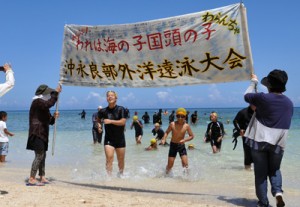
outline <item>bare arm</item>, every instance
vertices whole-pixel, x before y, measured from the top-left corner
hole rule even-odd
[[[10,132],[5,128],[4,131],[4,133],[10,136],[14,136],[14,134]]]

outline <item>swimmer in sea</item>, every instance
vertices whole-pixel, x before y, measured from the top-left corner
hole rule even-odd
[[[157,150],[157,142],[155,138],[154,138],[150,140],[150,145],[146,148],[144,149],[147,151]]]
[[[134,117],[133,115],[133,120],[131,125],[130,128],[132,129],[134,126],[135,132],[136,144],[141,144],[141,140],[143,135],[143,126],[142,122],[137,118],[139,117],[135,115]]]
[[[194,135],[189,125],[185,121],[185,120],[187,113],[185,109],[183,108],[178,108],[176,111],[176,116],[177,120],[175,122],[171,122],[168,127],[162,140],[162,144],[165,144],[167,138],[169,133],[172,132],[171,142],[170,145],[168,157],[168,163],[166,167],[166,174],[169,174],[174,164],[174,162],[177,154],[178,152],[181,158],[183,168],[188,169],[188,162],[187,153],[185,145],[185,142],[192,140],[194,137]],[[189,134],[186,138],[185,136],[186,132]]]

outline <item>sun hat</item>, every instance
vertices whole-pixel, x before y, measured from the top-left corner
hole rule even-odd
[[[55,91],[55,90],[51,88],[44,84],[40,85],[37,89],[35,93],[35,95],[45,95],[49,94],[54,91]]]
[[[186,116],[187,113],[185,109],[183,108],[178,108],[176,111],[176,115],[182,115]]]
[[[261,80],[261,84],[262,84],[267,87],[267,88],[272,89],[278,90],[282,92],[286,91],[286,87],[285,86],[288,80],[288,76],[286,72],[282,70],[276,69],[275,69],[269,73],[267,77],[265,77]]]
[[[154,138],[153,137],[150,141],[150,144],[155,144],[156,143],[156,139]]]

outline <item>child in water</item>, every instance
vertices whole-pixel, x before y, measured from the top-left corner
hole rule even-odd
[[[154,138],[150,140],[150,145],[146,148],[144,149],[147,151],[157,150],[157,142],[155,138]]]
[[[175,122],[171,122],[168,127],[162,140],[162,144],[165,144],[167,136],[171,131],[172,133],[171,141],[170,145],[168,159],[168,163],[166,167],[166,174],[168,174],[171,170],[174,164],[174,162],[177,154],[178,152],[181,158],[183,168],[187,169],[188,168],[188,164],[187,151],[185,146],[185,142],[192,140],[194,137],[194,135],[189,125],[185,121],[187,113],[185,109],[183,108],[178,108],[176,112],[176,116],[177,120]],[[186,132],[189,134],[186,138],[185,136]]]
[[[134,126],[135,132],[136,144],[141,144],[141,142],[143,134],[143,125],[141,121],[139,120],[137,115],[135,115],[134,117],[133,115],[133,120],[130,128],[132,129]]]

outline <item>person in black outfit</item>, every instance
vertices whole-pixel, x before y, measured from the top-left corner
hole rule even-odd
[[[251,163],[253,163],[253,160],[251,154],[251,148],[246,144],[245,143],[245,139],[244,134],[247,128],[255,109],[255,106],[251,105],[247,106],[249,107],[244,108],[238,112],[236,116],[233,121],[234,126],[238,133],[239,133],[243,140],[244,159],[244,163],[245,169],[251,169]]]
[[[157,112],[154,112],[153,117],[153,124],[158,123],[158,117]]]
[[[108,105],[106,108],[101,109],[98,113],[98,119],[103,121],[105,129],[104,144],[105,153],[106,157],[106,168],[108,175],[111,175],[113,166],[114,154],[115,150],[118,159],[119,175],[123,175],[124,168],[125,164],[125,150],[126,146],[125,137],[125,132],[126,116],[125,107],[117,105],[117,93],[113,91],[108,91],[106,94]]]
[[[92,117],[92,121],[93,125],[92,128],[92,132],[94,144],[98,143],[101,144],[102,140],[103,131],[102,127],[103,129],[103,124],[102,120],[99,120],[98,117],[98,113],[102,108],[102,106],[99,106],[97,112],[93,113]]]
[[[204,139],[204,140],[206,143],[209,138],[212,147],[213,153],[215,153],[220,152],[221,148],[222,141],[223,137],[225,134],[223,123],[217,120],[218,116],[216,112],[212,112],[210,115],[210,120],[212,121],[208,124]]]
[[[171,113],[169,116],[169,123],[176,121],[175,120],[175,112],[173,109]]]
[[[148,112],[144,112],[146,113],[142,116],[142,118],[144,122],[144,124],[148,124],[150,120],[150,115],[149,117]]]
[[[198,116],[197,111],[193,111],[195,112],[191,115],[191,123],[194,125],[196,125],[198,121]]]
[[[185,118],[186,123],[190,122],[187,120],[189,120],[189,116],[190,112],[188,111],[187,110],[186,119]]]
[[[162,139],[165,133],[163,129],[161,128],[159,123],[157,123],[154,125],[154,129],[153,127],[152,132],[153,136],[156,136],[156,138],[154,139],[159,140],[161,141]],[[163,145],[169,145],[167,142]],[[160,144],[158,145],[162,145],[162,144],[160,141]]]
[[[81,113],[78,114],[81,115],[81,119],[85,119],[86,113],[84,109]]]
[[[159,109],[158,113],[157,114],[157,122],[154,123],[160,123],[158,124],[162,125],[162,109]]]

